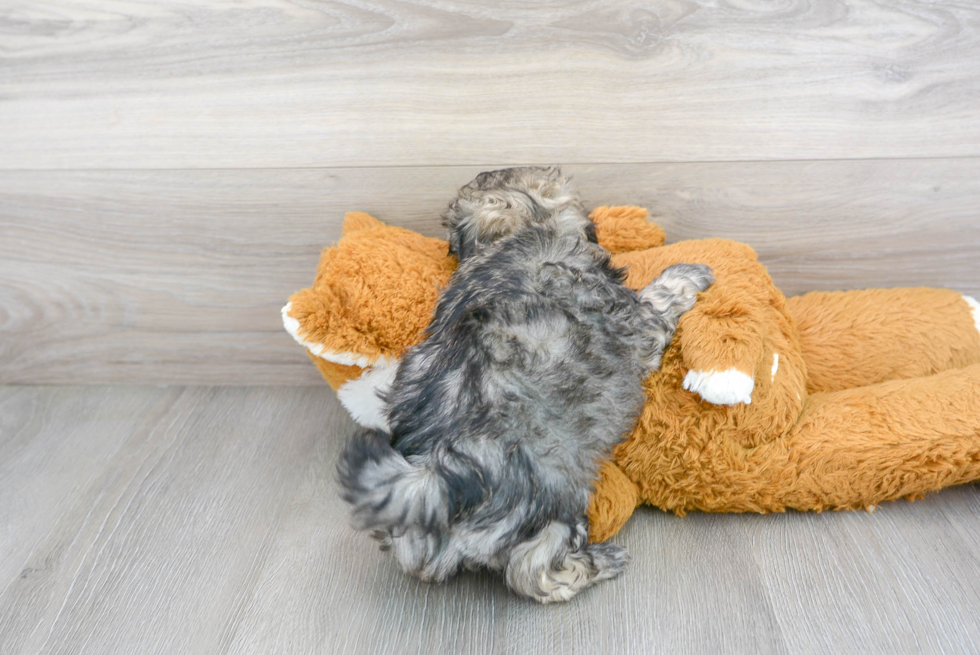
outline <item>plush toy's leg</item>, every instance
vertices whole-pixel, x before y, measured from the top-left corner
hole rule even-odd
[[[751,404],[756,384],[755,375],[764,354],[764,341],[759,318],[761,313],[754,298],[744,297],[725,297],[714,294],[704,298],[684,318],[686,324],[682,346],[685,362],[690,369],[683,381],[683,388],[699,395],[708,402],[719,405]]]
[[[718,239],[709,239],[676,243],[665,247],[619,255],[613,259],[615,264],[629,269],[627,284],[635,288],[646,284],[668,266],[682,262],[696,262],[710,266],[717,282],[699,297],[696,306],[681,318],[682,332],[678,332],[688,373],[683,382],[684,388],[712,404],[726,405],[751,404],[754,400],[758,371],[774,366],[772,358],[763,363],[766,352],[766,335],[771,332],[770,318],[772,306],[783,302],[782,295],[774,288],[765,268],[757,260],[754,251],[744,244]]]
[[[789,299],[787,306],[797,325],[800,341],[808,371],[808,392],[841,390],[889,380],[919,377],[980,362],[980,309],[972,299],[950,290],[919,288],[905,289],[881,289],[827,293],[816,292]]]
[[[779,504],[795,509],[860,508],[903,497],[911,498],[952,485],[980,479],[980,364],[917,379],[892,381],[857,389],[812,395],[797,426],[778,444],[769,445],[767,453],[757,453],[771,488],[778,489]]]
[[[589,513],[589,540],[593,542],[605,541],[617,533],[632,514],[639,502],[639,491],[635,483],[624,473],[620,467],[611,461],[605,461],[602,466],[592,494],[590,498]]]

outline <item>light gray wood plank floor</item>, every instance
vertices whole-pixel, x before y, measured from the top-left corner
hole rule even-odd
[[[980,488],[968,484],[917,501],[886,504],[875,512],[769,515],[692,515],[682,519],[651,510],[639,511],[616,540],[629,548],[634,559],[622,577],[590,590],[568,604],[543,607],[510,595],[497,578],[471,573],[437,587],[408,579],[365,537],[349,530],[332,476],[340,444],[353,426],[326,387],[0,387],[0,650],[4,653],[366,653],[679,653],[978,652],[980,643]]]

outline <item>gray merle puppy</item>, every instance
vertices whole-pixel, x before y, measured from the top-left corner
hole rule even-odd
[[[626,550],[610,543],[588,543],[587,507],[600,462],[633,426],[644,401],[642,381],[658,364],[680,317],[714,278],[703,265],[675,265],[638,293],[623,285],[624,271],[611,266],[609,253],[595,243],[595,229],[559,168],[512,168],[482,174],[461,189],[444,216],[451,249],[461,263],[440,298],[425,340],[406,354],[385,398],[390,432],[363,430],[348,443],[339,463],[339,480],[358,529],[370,529],[407,572],[428,581],[441,581],[464,567],[501,571],[512,590],[542,602],[567,600],[586,587],[619,574],[627,561]]]

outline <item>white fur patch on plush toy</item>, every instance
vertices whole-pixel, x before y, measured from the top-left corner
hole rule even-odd
[[[299,343],[314,355],[331,362],[349,366],[358,366],[365,369],[360,377],[346,382],[337,390],[337,397],[356,423],[364,427],[388,431],[388,424],[380,394],[388,390],[393,382],[398,369],[399,360],[382,356],[373,362],[367,357],[362,355],[356,356],[346,353],[328,350],[323,344],[305,341],[300,335],[300,323],[289,314],[291,303],[287,303],[281,310],[284,329]]]
[[[364,372],[360,377],[344,383],[337,391],[338,398],[354,420],[363,427],[380,429],[388,432],[389,428],[380,394],[389,390],[398,370],[399,360],[382,358]]]
[[[686,375],[682,385],[685,390],[698,394],[707,402],[718,405],[751,404],[751,395],[754,389],[754,379],[742,372],[734,368],[724,371],[700,371],[690,370]]]
[[[969,296],[964,295],[963,298],[971,308],[972,315],[978,332],[980,332],[980,302]]]

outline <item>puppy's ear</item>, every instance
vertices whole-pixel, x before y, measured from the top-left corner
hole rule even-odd
[[[497,184],[497,178],[499,177],[500,171],[486,171],[477,175],[477,176],[471,184],[475,183],[476,187],[479,189],[486,189]]]
[[[463,256],[460,252],[463,240],[458,231],[450,231],[448,235],[449,239],[449,255],[456,255],[456,259],[462,260]]]
[[[461,261],[469,256],[474,249],[471,240],[467,238],[468,230],[457,199],[452,202],[443,216],[443,224],[446,228],[447,232],[447,238],[449,249],[449,254],[456,256]]]
[[[550,180],[560,182],[561,184],[565,184],[569,182],[571,178],[566,178],[562,173],[561,167],[557,165],[552,165],[544,168],[545,173]]]
[[[451,201],[442,215],[442,224],[446,229],[446,237],[449,247],[449,254],[456,256],[459,260],[463,259],[464,240],[463,236],[464,230],[462,226],[463,218],[463,213],[460,207],[460,198],[458,197]]]
[[[455,230],[448,230],[447,233],[449,248],[449,254],[456,256],[461,262],[467,255],[466,250],[465,241],[462,235],[462,230],[457,229]]]
[[[585,233],[586,237],[589,242],[596,244],[598,244],[598,239],[597,237],[596,226],[590,219],[587,225],[586,224]]]

